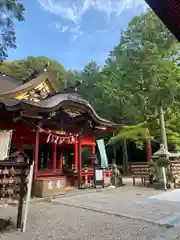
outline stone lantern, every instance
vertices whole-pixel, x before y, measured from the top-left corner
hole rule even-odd
[[[160,165],[164,165],[162,166],[168,165],[168,160],[171,155],[171,153],[167,150],[165,149],[164,144],[160,144],[160,149],[156,152],[154,153],[152,157],[155,161],[157,158],[160,162]]]
[[[169,163],[169,157],[171,156],[171,152],[170,154],[167,149],[166,150],[163,143],[162,145],[161,143],[160,148],[158,151],[154,153],[152,159],[153,157],[154,162],[157,164],[158,168],[157,173],[160,179],[160,183],[161,181],[162,179],[164,183],[164,189],[167,190],[167,171]]]

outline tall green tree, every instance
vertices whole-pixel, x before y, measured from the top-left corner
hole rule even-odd
[[[2,61],[6,59],[8,55],[7,52],[9,47],[10,48],[15,48],[16,46],[16,41],[15,26],[14,24],[15,20],[22,21],[24,20],[24,8],[23,4],[19,3],[18,0],[1,0],[0,3],[0,37],[1,35],[0,44],[0,61]]]
[[[155,15],[152,11],[148,11],[140,16],[133,19],[129,24],[127,29],[121,33],[120,42],[111,52],[103,69],[96,71],[96,80],[93,80],[93,84],[98,88],[98,95],[96,95],[96,102],[93,98],[95,108],[100,110],[100,113],[104,112],[103,107],[106,107],[109,119],[127,123],[135,124],[137,130],[139,131],[139,123],[145,122],[147,127],[147,131],[154,136],[156,141],[159,141],[159,121],[158,123],[160,105],[163,104],[166,120],[170,121],[172,116],[167,112],[179,111],[179,95],[180,86],[179,81],[180,73],[178,57],[179,49],[179,45],[174,37]],[[168,135],[171,142],[178,144],[177,137],[179,133],[174,127],[173,132],[172,129],[168,129]],[[124,138],[128,138],[129,131],[125,128]],[[89,95],[93,96],[94,90],[91,86]],[[92,79],[95,74],[90,71],[89,78]],[[86,84],[91,83],[88,80]],[[117,137],[123,137],[119,135]]]
[[[120,43],[116,46],[110,54],[110,58],[108,59],[105,67],[110,73],[117,85],[119,84],[119,88],[115,88],[118,90],[121,89],[121,93],[124,91],[125,95],[123,98],[124,107],[123,108],[125,115],[135,123],[146,122],[150,122],[158,117],[159,113],[159,105],[163,102],[165,109],[175,104],[179,93],[179,78],[180,70],[177,64],[177,60],[173,57],[177,56],[176,49],[178,48],[176,40],[153,13],[152,11],[147,11],[147,12],[138,17],[136,17],[130,22],[128,27],[121,35]]]

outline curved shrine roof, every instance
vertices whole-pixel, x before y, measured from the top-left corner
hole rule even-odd
[[[26,109],[26,107],[31,107],[36,110],[39,114],[44,113],[50,113],[54,111],[58,111],[58,109],[63,108],[65,109],[71,107],[75,106],[78,110],[84,112],[82,113],[87,113],[91,116],[92,120],[98,124],[103,125],[107,127],[117,127],[118,125],[110,121],[104,119],[99,116],[98,115],[88,101],[87,101],[78,94],[76,93],[57,93],[54,95],[49,97],[38,102],[35,102],[27,100],[20,100],[0,97],[0,105],[4,107],[7,111],[18,111]]]
[[[1,85],[0,94],[0,107],[6,111],[11,112],[16,112],[20,111],[21,112],[25,111],[30,113],[32,109],[41,119],[45,116],[50,115],[55,112],[61,115],[61,111],[69,115],[72,119],[76,119],[76,117],[80,116],[84,118],[84,120],[89,121],[89,119],[93,121],[97,127],[110,128],[117,128],[119,125],[107,120],[100,117],[95,111],[88,101],[86,100],[78,94],[74,92],[70,93],[64,92],[57,92],[57,84],[54,78],[46,72],[42,72],[36,76],[32,76],[32,78],[26,82],[20,79],[13,78],[8,76],[0,75],[0,81]],[[46,80],[50,80],[49,82],[52,87],[53,91],[49,97],[42,99],[38,102],[27,100],[16,99],[17,95],[18,96],[34,89],[39,85]]]

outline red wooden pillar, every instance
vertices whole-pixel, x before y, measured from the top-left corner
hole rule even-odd
[[[82,164],[82,160],[81,145],[81,139],[80,135],[78,135],[77,140],[77,152],[78,160],[77,164],[78,176],[78,188],[81,188],[81,182],[82,176],[81,172]]]
[[[34,151],[34,178],[37,178],[38,168],[38,163],[39,149],[39,127],[37,127],[36,130],[35,140]]]
[[[54,144],[53,142],[52,147],[52,169],[55,170],[56,169],[56,165],[57,151],[57,144]]]
[[[62,169],[63,163],[63,154],[64,153],[60,152],[59,161],[59,168]]]
[[[78,138],[76,137],[74,145],[74,168],[77,169],[78,167]]]
[[[147,140],[146,143],[146,150],[147,158],[147,162],[151,162],[152,158],[152,151],[151,140]]]

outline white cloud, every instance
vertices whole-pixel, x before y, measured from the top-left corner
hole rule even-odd
[[[72,43],[73,42],[78,38],[78,37],[83,35],[84,33],[80,27],[81,26],[76,25],[78,26],[71,27],[66,25],[63,25],[59,22],[54,22],[48,25],[48,27],[52,29],[56,29],[62,33],[68,32],[69,34],[70,32],[71,37],[70,39]]]
[[[64,19],[69,20],[77,24],[81,21],[84,14],[91,8],[93,8],[98,11],[103,13],[108,17],[112,16],[110,15],[112,14],[116,14],[114,15],[118,16],[125,10],[131,8],[135,8],[139,6],[147,6],[144,0],[39,0],[40,5],[47,11],[58,16],[59,16]]]
[[[59,22],[54,22],[48,25],[48,27],[52,29],[56,29],[61,31],[63,33],[67,31],[68,31],[69,27],[68,26],[64,26]]]
[[[71,40],[70,38],[71,42],[74,42],[76,39],[84,34],[84,30],[83,32],[81,28],[80,27],[80,26],[77,25],[77,26],[70,28],[69,30],[72,36]]]
[[[67,23],[66,26],[62,26],[61,23],[53,23],[51,27],[55,26],[54,27],[64,33],[68,31],[71,35],[71,41],[74,42],[78,37],[83,35],[84,32],[81,27],[81,24],[83,17],[88,10],[92,8],[98,12],[104,13],[104,16],[105,14],[107,21],[111,16],[116,17],[120,16],[120,15],[124,10],[132,8],[135,9],[138,7],[147,7],[147,5],[144,0],[38,0],[41,6],[44,9],[54,15],[61,18],[61,20],[66,20]],[[112,27],[117,24],[113,22],[113,23]]]
[[[69,27],[68,29],[68,26],[63,26],[61,32],[63,33],[67,31],[68,31]]]
[[[85,33],[82,31],[77,32],[79,33],[73,33],[72,36],[71,42],[73,42],[79,37],[83,35]]]

